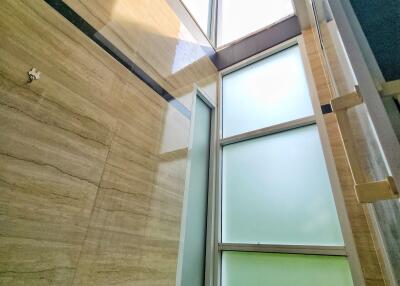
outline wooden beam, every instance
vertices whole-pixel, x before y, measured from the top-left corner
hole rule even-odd
[[[394,199],[399,197],[399,193],[394,182],[393,178],[389,176],[385,180],[365,183],[355,185],[355,188],[358,200],[361,203],[372,203],[381,200],[385,200]]]
[[[399,95],[400,93],[400,80],[395,80],[393,81],[382,83],[382,93],[381,91],[382,96],[392,96]]]
[[[355,91],[348,94],[338,97],[332,99],[331,101],[331,105],[332,109],[334,112],[347,109],[354,106],[361,104],[363,101],[362,97],[361,97],[357,91]]]
[[[365,182],[366,178],[358,160],[356,150],[357,146],[354,142],[353,138],[352,131],[350,124],[350,120],[346,111],[347,110],[340,110],[335,112],[339,128],[341,135],[347,158],[350,168],[352,174],[353,180],[355,184]]]
[[[356,150],[357,147],[354,141],[350,124],[350,119],[347,113],[347,109],[362,103],[362,98],[357,91],[331,100],[332,110],[335,112],[341,135],[345,149],[346,155],[352,174],[357,198],[360,203],[370,203],[382,200],[394,199],[399,197],[399,193],[392,177],[388,177],[383,181],[366,182],[366,177],[358,161]]]
[[[370,203],[382,200],[394,199],[400,197],[394,181],[392,177],[387,177],[384,181],[366,182],[366,177],[360,166],[356,153],[356,144],[354,143],[348,116],[346,110],[340,110],[336,112],[337,120],[345,149],[346,155],[354,181],[357,198],[360,203]]]

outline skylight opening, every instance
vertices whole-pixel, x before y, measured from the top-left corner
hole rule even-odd
[[[219,48],[241,39],[281,21],[295,14],[294,6],[291,0],[198,0],[181,0],[200,28],[215,47]]]
[[[200,27],[204,34],[208,37],[210,37],[211,23],[211,0],[182,0],[182,1],[194,19]]]
[[[292,0],[248,0],[244,1],[232,0],[219,0],[218,4],[219,10],[218,17],[217,46],[220,47],[229,43],[235,41],[261,29],[266,27],[294,14],[295,13]]]

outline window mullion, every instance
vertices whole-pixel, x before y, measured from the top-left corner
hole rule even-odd
[[[252,139],[285,131],[314,124],[317,122],[315,116],[308,116],[303,118],[302,118],[282,123],[271,126],[240,134],[221,139],[220,142],[221,146],[225,146],[231,144],[247,140]]]
[[[265,244],[257,244],[235,243],[219,243],[217,248],[221,251],[238,251],[253,252],[272,253],[295,254],[323,255],[336,256],[347,256],[346,251],[344,246],[339,246],[307,245],[287,245]]]

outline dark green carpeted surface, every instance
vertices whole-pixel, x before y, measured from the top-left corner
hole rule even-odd
[[[350,0],[354,10],[371,47],[381,69],[386,81],[400,79],[400,0]]]

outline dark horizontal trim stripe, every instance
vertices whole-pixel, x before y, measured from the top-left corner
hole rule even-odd
[[[332,108],[330,104],[323,104],[325,105],[321,105],[321,108],[322,114],[327,114],[332,112]]]
[[[147,74],[121,51],[116,47],[99,32],[71,8],[61,0],[43,0],[63,16],[76,27],[120,63],[132,73],[173,106],[182,114],[189,119],[191,118],[191,112],[182,103],[177,100],[152,78]]]
[[[219,71],[239,62],[277,45],[301,34],[301,31],[297,16],[293,16],[263,30],[227,47],[217,51],[216,55],[214,56],[213,61]]]

